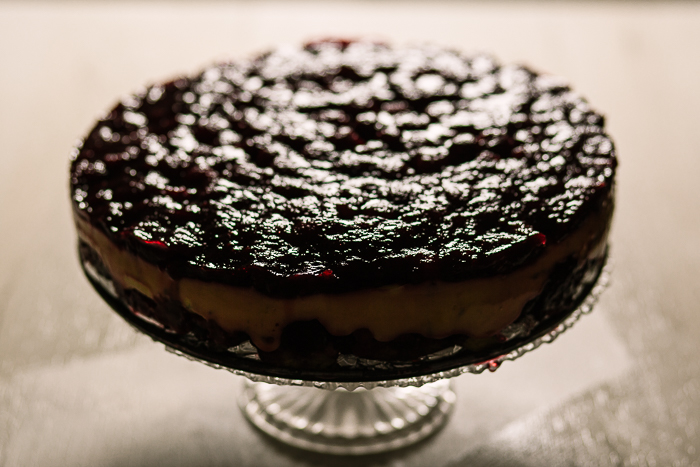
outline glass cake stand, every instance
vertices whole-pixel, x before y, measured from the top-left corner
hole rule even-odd
[[[255,347],[247,341],[222,353],[211,350],[191,335],[180,335],[164,329],[159,323],[135,313],[117,297],[113,283],[80,258],[83,269],[90,282],[107,303],[133,327],[165,345],[167,350],[192,360],[246,377],[246,383],[239,397],[239,405],[246,418],[257,428],[280,441],[299,448],[327,454],[348,455],[374,454],[408,446],[426,438],[440,429],[448,419],[456,400],[449,379],[467,373],[480,374],[486,370],[495,371],[504,361],[513,360],[556,338],[575,323],[581,316],[591,311],[609,280],[609,266],[605,266],[595,277],[590,278],[589,285],[572,312],[564,316],[539,322],[525,319],[510,326],[503,333],[504,339],[477,352],[456,346],[411,362],[385,362],[341,354],[338,358],[340,369],[304,371],[277,366],[261,360]]]

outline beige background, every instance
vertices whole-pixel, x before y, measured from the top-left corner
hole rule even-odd
[[[700,5],[692,3],[424,2],[287,2],[143,3],[0,3],[0,466],[296,465],[491,466],[595,465],[700,466],[700,286],[700,199],[696,181],[700,175]],[[456,414],[442,433],[412,449],[359,461],[306,454],[268,440],[245,424],[234,403],[241,379],[173,356],[117,319],[90,288],[78,268],[67,190],[68,157],[73,144],[116,99],[146,83],[195,70],[219,59],[240,57],[280,43],[331,35],[383,38],[395,43],[428,41],[465,49],[491,51],[505,62],[519,61],[566,78],[605,114],[620,157],[618,204],[613,233],[614,281],[596,310],[553,344],[487,375],[459,377],[455,382],[459,398]]]

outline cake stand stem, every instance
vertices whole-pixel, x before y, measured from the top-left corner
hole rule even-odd
[[[255,426],[272,437],[287,444],[303,449],[322,453],[342,455],[358,455],[379,453],[408,446],[422,440],[442,427],[452,409],[456,398],[448,379],[416,387],[400,387],[347,390],[340,388],[333,391],[308,387],[281,386],[247,381],[240,399],[240,406],[247,419]]]

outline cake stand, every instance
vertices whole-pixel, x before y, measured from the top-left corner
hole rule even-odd
[[[459,345],[410,362],[388,362],[364,359],[351,355],[339,355],[338,362],[340,369],[304,371],[277,366],[260,360],[255,347],[247,341],[224,352],[212,351],[191,335],[181,335],[164,329],[159,323],[135,313],[118,298],[110,279],[100,275],[94,267],[80,258],[83,269],[90,282],[107,303],[133,327],[165,345],[171,352],[218,369],[223,369],[248,378],[239,397],[239,404],[246,418],[257,428],[280,441],[299,448],[328,454],[359,455],[379,453],[408,446],[426,438],[440,429],[448,419],[456,399],[448,379],[466,373],[480,374],[486,370],[495,371],[504,361],[513,360],[545,343],[551,342],[576,322],[581,316],[590,312],[608,281],[610,269],[606,266],[587,282],[587,286],[570,313],[538,322],[525,319],[510,326],[503,333],[504,339],[478,351],[462,349]]]

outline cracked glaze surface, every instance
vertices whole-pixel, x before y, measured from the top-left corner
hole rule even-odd
[[[92,129],[73,159],[71,184],[75,211],[105,232],[113,242],[166,269],[174,277],[194,277],[254,288],[271,296],[290,296],[321,292],[340,292],[396,283],[415,283],[428,280],[456,281],[508,272],[537,256],[546,243],[556,243],[610,195],[616,163],[613,146],[603,129],[603,119],[584,100],[555,78],[538,75],[520,66],[501,66],[485,55],[467,56],[437,47],[391,48],[385,45],[337,41],[282,48],[253,59],[210,67],[199,75],[153,86],[123,100]]]

